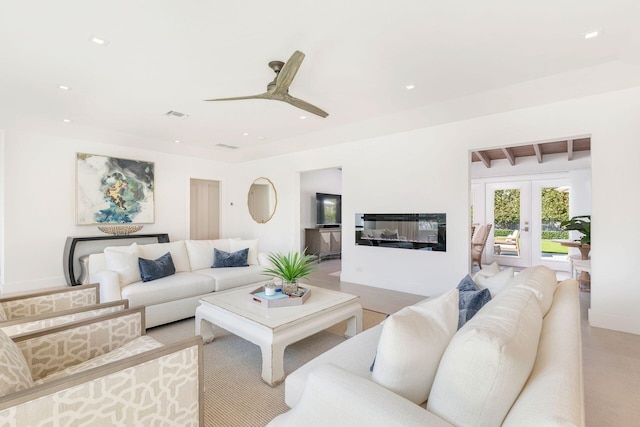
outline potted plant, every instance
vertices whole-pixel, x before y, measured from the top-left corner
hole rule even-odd
[[[311,274],[314,270],[311,265],[315,260],[309,255],[302,255],[298,252],[290,252],[286,254],[278,253],[272,253],[267,257],[273,266],[272,268],[267,268],[262,272],[266,275],[274,277],[281,278],[283,282],[283,293],[290,295],[298,291],[298,280]]]
[[[590,244],[590,215],[584,215],[582,216],[575,216],[568,220],[560,222],[562,229],[567,231],[572,230],[578,231],[583,235],[580,240],[580,245]]]

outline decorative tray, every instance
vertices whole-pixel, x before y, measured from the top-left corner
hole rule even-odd
[[[299,295],[295,295],[289,296],[279,292],[272,296],[265,295],[264,290],[265,292],[264,285],[249,294],[249,300],[254,303],[262,306],[266,308],[293,306],[301,305],[308,299],[311,292],[310,288],[299,287],[298,290]]]

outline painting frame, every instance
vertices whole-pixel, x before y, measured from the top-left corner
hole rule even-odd
[[[155,222],[155,163],[153,162],[77,152],[75,161],[76,171],[76,225],[138,224],[151,224]]]

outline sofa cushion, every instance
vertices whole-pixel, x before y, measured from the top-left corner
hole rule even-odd
[[[168,276],[175,274],[176,269],[173,263],[171,253],[167,252],[167,253],[154,260],[139,258],[138,262],[140,270],[140,274],[143,282],[149,282]]]
[[[491,297],[490,291],[487,289],[480,290],[470,276],[471,275],[466,275],[456,288],[459,290],[459,314],[458,329],[460,328],[478,312],[484,305],[490,301]]]
[[[122,298],[129,300],[130,307],[148,306],[195,296],[206,294],[214,291],[215,284],[213,279],[202,275],[188,272],[182,272],[150,282],[136,282],[122,288]]]
[[[149,336],[144,335],[133,340],[116,349],[109,352],[53,373],[35,382],[37,384],[47,383],[56,379],[63,378],[69,375],[102,366],[112,362],[118,361],[128,357],[143,353],[163,346],[162,344]]]
[[[478,273],[474,275],[473,280],[477,285],[479,289],[489,289],[492,297],[496,296],[514,276],[514,271],[513,267],[508,267],[495,274],[487,276]]]
[[[252,240],[230,239],[230,251],[233,252],[238,251],[242,249],[248,248],[248,255],[247,260],[249,265],[258,265],[258,240]]]
[[[29,367],[22,353],[18,347],[9,336],[0,330],[0,358],[0,397],[33,386],[33,381]]]
[[[191,270],[193,271],[210,268],[213,262],[214,250],[216,248],[230,253],[230,239],[217,239],[215,240],[187,240],[184,242],[188,254]]]
[[[508,282],[507,287],[518,287],[527,289],[534,293],[540,304],[543,316],[545,316],[550,309],[558,284],[555,272],[549,268],[545,266],[538,265],[525,269]]]
[[[253,283],[266,281],[268,277],[263,274],[264,267],[257,265],[251,265],[241,268],[228,267],[222,268],[208,268],[196,271],[194,273],[205,276],[213,280],[215,285],[215,291],[219,291],[233,288]]]
[[[121,287],[141,280],[140,272],[138,262],[139,248],[136,242],[128,246],[119,246],[107,247],[103,250],[105,258],[105,268],[108,270],[115,271],[118,275],[119,280]]]
[[[247,259],[249,248],[245,248],[231,253],[215,249],[214,250],[214,258],[212,268],[237,267],[244,267],[248,266]]]
[[[542,323],[542,317],[538,301],[532,293],[525,289],[509,288],[496,297],[472,318],[452,339],[441,360],[426,408],[455,425],[461,426],[480,425],[500,425],[523,387],[532,369],[536,356]]]
[[[442,296],[430,300],[424,304],[406,307],[385,320],[377,351],[376,359],[372,374],[372,380],[390,390],[418,404],[427,400],[440,360],[451,338],[457,330],[458,320],[458,290],[455,289]]]
[[[147,259],[151,259],[155,260],[168,252],[170,252],[176,272],[186,272],[191,271],[189,259],[184,241],[177,241],[175,242],[159,243],[140,245],[138,246],[140,257]]]

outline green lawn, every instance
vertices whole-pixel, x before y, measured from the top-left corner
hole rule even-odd
[[[560,243],[554,242],[551,240],[547,240],[543,239],[541,243],[541,251],[544,252],[550,253],[567,254],[568,252],[568,247],[564,246],[563,247]]]

